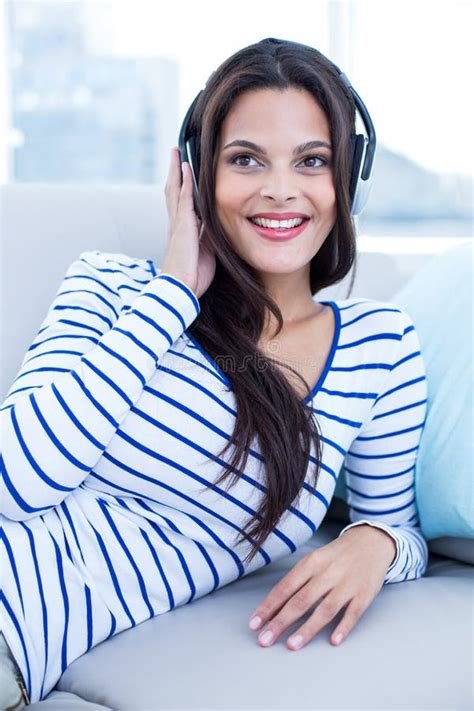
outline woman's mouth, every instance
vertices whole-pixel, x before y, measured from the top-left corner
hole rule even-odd
[[[247,218],[250,224],[259,235],[273,241],[280,241],[292,239],[301,233],[309,222],[309,218],[305,218],[301,224],[291,228],[276,228],[260,226],[253,222],[251,218]]]

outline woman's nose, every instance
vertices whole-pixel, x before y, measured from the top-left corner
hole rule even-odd
[[[280,174],[274,173],[272,176],[267,178],[261,189],[261,196],[265,198],[271,198],[276,201],[281,202],[285,202],[290,199],[295,199],[298,195],[298,189],[294,182],[289,178],[287,174]]]

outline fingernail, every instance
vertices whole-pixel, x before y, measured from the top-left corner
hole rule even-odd
[[[261,624],[262,621],[260,617],[258,616],[256,616],[252,618],[249,623],[249,627],[253,630],[257,629]]]
[[[338,644],[342,641],[343,635],[344,634],[340,633],[334,638],[334,643],[337,644]]]
[[[303,640],[303,636],[301,635],[296,635],[296,636],[289,639],[288,641],[290,645],[294,648],[299,648],[302,644]]]
[[[267,645],[270,644],[273,639],[273,634],[270,630],[266,630],[261,636],[260,634],[259,640],[263,645]]]

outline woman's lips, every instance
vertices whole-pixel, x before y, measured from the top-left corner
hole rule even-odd
[[[261,227],[248,219],[250,224],[258,234],[265,238],[275,241],[282,241],[291,239],[299,235],[303,231],[310,220],[306,219],[299,225],[293,228],[283,229]]]

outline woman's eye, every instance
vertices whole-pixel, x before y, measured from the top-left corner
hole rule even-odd
[[[306,165],[306,167],[315,168],[319,167],[323,167],[329,165],[329,161],[321,156],[313,155],[315,156],[308,156],[300,162],[305,163],[308,161],[320,161],[320,165]],[[249,167],[249,164],[243,164],[236,162],[241,159],[245,159],[256,160],[254,157],[248,154],[240,154],[233,157],[230,162],[240,167]]]
[[[320,156],[314,156],[309,156],[305,158],[303,162],[309,161],[313,160],[320,161],[320,165],[312,165],[307,167],[322,167],[328,165],[328,160]]]
[[[252,156],[245,154],[239,154],[231,159],[231,163],[237,165],[239,166],[237,167],[248,167],[248,165],[244,165],[236,162],[242,158],[249,158],[255,160]]]

